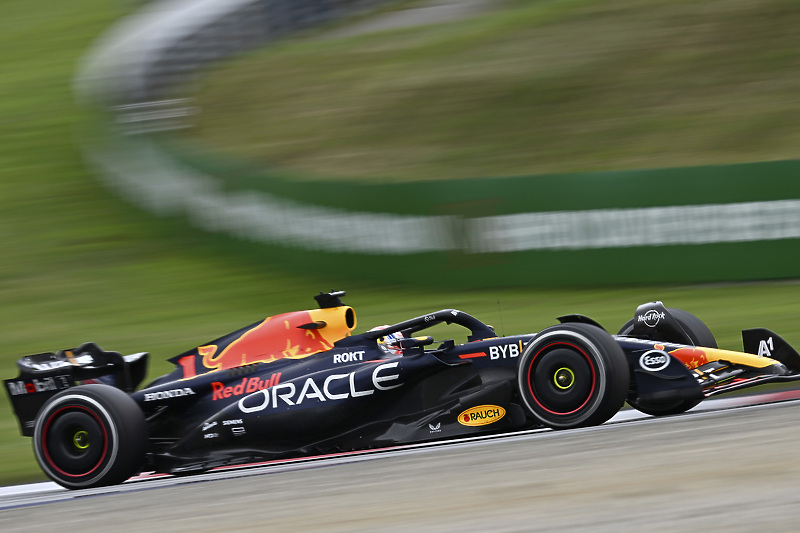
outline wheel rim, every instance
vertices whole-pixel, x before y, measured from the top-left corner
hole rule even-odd
[[[539,349],[532,358],[527,373],[527,386],[531,397],[539,408],[552,415],[567,416],[578,412],[589,403],[595,392],[597,370],[591,358],[581,347],[571,343],[559,341],[548,344]]]
[[[89,448],[91,444],[89,433],[84,429],[78,429],[73,436],[73,444],[75,448],[81,450],[85,450]]]
[[[48,464],[61,475],[71,478],[77,478],[90,475],[101,467],[108,454],[108,435],[104,424],[97,414],[83,406],[72,405],[63,407],[49,416],[43,428],[41,440],[43,455]]]
[[[557,388],[561,390],[569,390],[575,383],[575,375],[572,369],[567,367],[562,367],[557,370],[554,375],[554,383]]]

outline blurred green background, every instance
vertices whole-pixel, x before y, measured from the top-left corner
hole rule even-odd
[[[691,166],[797,158],[800,141],[800,75],[800,7],[792,0],[485,0],[486,14],[449,23],[337,38],[343,32],[319,32],[227,62],[193,86],[201,112],[191,136],[211,150],[246,157],[318,178],[397,181],[582,172],[643,168]]]
[[[195,87],[202,112],[189,140],[226,154],[273,163],[316,176],[388,180],[710,164],[797,158],[799,128],[800,6],[796,1],[761,0],[655,1],[535,1],[498,2],[496,13],[439,27],[420,28],[330,42],[320,32],[225,64]],[[79,59],[99,34],[136,5],[104,0],[5,0],[0,7],[0,229],[4,249],[0,263],[0,365],[4,379],[16,376],[14,361],[25,354],[72,347],[89,340],[121,352],[151,351],[151,377],[168,371],[166,358],[267,315],[314,306],[311,296],[321,290],[345,289],[359,316],[359,331],[447,307],[461,308],[509,334],[540,330],[561,314],[583,312],[615,331],[643,301],[658,299],[701,316],[726,348],[740,349],[740,328],[766,325],[800,346],[800,284],[793,280],[702,286],[655,286],[457,291],[371,283],[329,275],[302,276],[218,246],[199,231],[137,211],[103,189],[84,166],[79,142],[91,118],[74,104],[71,84]],[[33,458],[30,440],[20,436],[5,393],[0,399],[0,484],[44,479]]]

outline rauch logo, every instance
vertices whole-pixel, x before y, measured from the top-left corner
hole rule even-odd
[[[462,412],[458,417],[458,422],[463,425],[468,426],[479,426],[491,424],[503,418],[506,412],[503,407],[491,405],[483,405],[470,408]]]

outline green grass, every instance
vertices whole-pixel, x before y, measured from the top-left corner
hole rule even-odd
[[[800,153],[800,3],[793,0],[520,0],[501,3],[493,13],[443,26],[421,27],[328,42],[318,34],[259,52],[224,66],[200,86],[198,129],[190,134],[206,146],[322,178],[406,180],[572,172],[729,163],[797,158]]]
[[[614,329],[630,317],[638,302],[661,298],[670,306],[685,308],[705,318],[724,346],[739,348],[738,328],[757,325],[772,327],[800,346],[800,285],[792,282],[703,287],[641,287],[554,291],[525,289],[463,293],[354,283],[330,276],[307,278],[253,262],[242,256],[222,255],[197,233],[135,211],[100,188],[84,167],[73,132],[82,130],[88,117],[73,104],[70,84],[78,59],[92,40],[119,15],[120,4],[103,0],[46,1],[42,0],[5,0],[0,21],[0,238],[4,248],[0,257],[0,378],[16,377],[15,360],[26,354],[71,347],[90,340],[125,353],[146,350],[153,354],[151,377],[168,371],[166,358],[267,315],[314,305],[311,296],[321,289],[344,288],[350,292],[346,301],[355,306],[360,318],[359,330],[447,307],[458,307],[488,321],[507,334],[531,331],[550,325],[557,315],[582,311]],[[44,479],[34,460],[29,439],[20,436],[5,393],[0,394],[0,485]]]

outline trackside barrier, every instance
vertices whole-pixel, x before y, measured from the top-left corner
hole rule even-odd
[[[340,18],[365,12],[399,0],[162,0],[147,5],[134,14],[124,18],[98,39],[79,67],[75,82],[78,99],[91,104],[118,105],[144,104],[174,97],[175,87],[191,83],[203,68],[297,31],[311,28]]]
[[[461,287],[706,282],[800,277],[800,160],[721,166],[560,175],[530,176],[383,184],[311,181],[277,171],[266,171],[213,156],[199,157],[191,147],[163,135],[132,135],[129,127],[108,126],[102,137],[86,147],[86,157],[108,187],[135,204],[159,216],[178,218],[208,233],[208,237],[230,255],[245,254],[273,263],[277,261],[319,275],[331,274],[384,281]],[[91,57],[77,83],[81,94],[124,110],[128,123],[149,113],[170,120],[168,129],[181,126],[174,121],[192,112],[168,90],[204,65],[265,41],[282,32],[312,24],[311,5],[334,9],[349,2],[225,0],[194,0],[204,15],[143,16],[114,39],[109,37]],[[229,35],[241,24],[254,31],[223,50],[209,46],[194,47],[200,35]],[[265,32],[249,23],[277,19],[277,6],[305,15]],[[112,68],[120,54],[137,58],[122,65],[127,74]],[[139,40],[144,34],[156,42],[143,52]],[[176,109],[164,109],[160,102],[180,103]]]
[[[465,286],[588,285],[667,282],[706,282],[800,277],[800,179],[800,161],[566,175],[516,177],[375,185],[371,184],[303,181],[216,159],[201,160],[170,139],[157,142],[148,137],[128,137],[89,156],[110,187],[139,206],[160,216],[183,216],[194,227],[225,237],[216,241],[232,253],[245,253],[270,262],[277,261],[310,271],[378,280]],[[393,202],[376,202],[375,198],[392,198]]]

